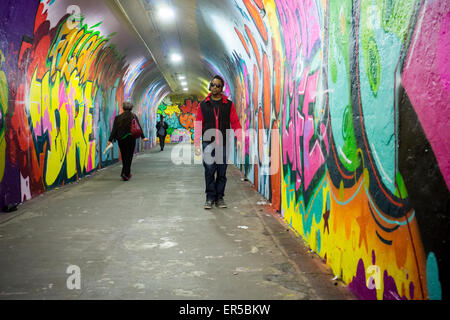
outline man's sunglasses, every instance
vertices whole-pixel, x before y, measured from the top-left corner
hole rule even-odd
[[[222,85],[220,84],[210,83],[210,87],[213,87],[222,88]]]

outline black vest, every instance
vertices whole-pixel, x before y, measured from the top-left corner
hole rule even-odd
[[[222,134],[223,140],[223,144],[226,144],[226,130],[231,128],[230,117],[232,103],[229,99],[225,104],[221,99],[221,104],[219,108],[219,129]],[[216,121],[214,112],[214,108],[210,101],[205,100],[200,103],[201,110],[203,117],[203,121],[202,134],[203,138],[205,133],[208,129],[216,129]],[[214,137],[210,138],[204,140],[205,142],[214,141]]]

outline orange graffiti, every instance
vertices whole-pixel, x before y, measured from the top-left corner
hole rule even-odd
[[[268,39],[266,28],[257,8],[248,0],[243,1],[254,21],[257,28],[261,36],[266,43],[267,43]]]
[[[249,39],[253,49],[258,66],[259,69],[261,69],[260,55],[259,51],[258,46],[249,28],[246,24],[245,27],[246,33]]]

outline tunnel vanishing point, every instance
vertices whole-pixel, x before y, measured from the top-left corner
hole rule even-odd
[[[157,142],[155,125],[161,114],[169,124],[167,143],[190,143],[194,135],[195,114],[200,102],[207,96],[209,80],[217,73],[225,79],[225,93],[235,104],[243,131],[242,146],[234,155],[237,167],[280,217],[360,299],[447,299],[449,292],[449,272],[450,99],[450,2],[446,0],[179,0],[1,0],[0,10],[0,207],[22,203],[48,191],[83,178],[120,160],[117,144],[109,154],[103,154],[114,118],[121,112],[123,101],[131,101],[149,141],[137,144],[136,153],[153,148]],[[268,160],[279,169],[268,175],[262,168]],[[377,286],[367,285],[372,280]]]

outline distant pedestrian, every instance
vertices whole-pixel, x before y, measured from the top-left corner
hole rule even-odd
[[[241,127],[234,103],[222,94],[224,86],[224,79],[216,74],[211,81],[209,88],[210,92],[206,98],[200,104],[197,110],[196,119],[196,127],[202,126],[201,132],[196,131],[194,135],[195,155],[199,157],[203,149],[203,165],[205,169],[206,199],[204,206],[205,209],[211,209],[214,203],[221,208],[226,208],[227,206],[224,200],[225,188],[227,180],[226,175],[227,166],[226,159],[226,134],[228,129],[233,129],[237,137],[237,143],[240,144]],[[200,137],[202,137],[202,146],[200,146]],[[214,131],[214,135],[209,134]]]
[[[167,133],[167,129],[169,128],[168,124],[164,121],[164,119],[163,115],[160,115],[160,120],[157,124],[156,127],[157,131],[157,135],[159,139],[160,143],[160,148],[162,152],[164,150],[165,140]]]
[[[108,146],[116,140],[118,141],[119,147],[121,153],[122,161],[122,166],[121,177],[124,181],[128,181],[132,177],[131,170],[131,166],[135,148],[136,144],[136,138],[133,137],[131,133],[131,124],[133,119],[135,119],[140,128],[141,127],[137,116],[133,113],[131,111],[133,107],[133,104],[129,102],[123,102],[123,111],[120,115],[115,117],[113,127],[110,136],[108,140]],[[145,138],[142,128],[141,129],[142,132],[141,137],[144,141],[148,141],[148,138]]]

